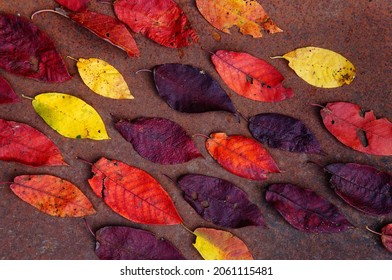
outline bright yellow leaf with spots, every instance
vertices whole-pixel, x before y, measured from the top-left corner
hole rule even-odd
[[[283,58],[289,61],[289,65],[296,73],[300,77],[308,83],[314,86],[324,88],[334,88],[339,87],[345,84],[350,84],[355,76],[355,67],[350,61],[338,53],[330,50],[316,47],[306,47],[302,48],[299,48],[286,54],[279,58]]]
[[[101,118],[95,109],[80,99],[69,94],[51,92],[40,94],[33,99],[32,104],[35,110],[43,119],[46,123],[60,134],[69,138],[87,138],[95,140],[102,140],[109,139],[105,126]]]
[[[108,63],[102,60],[95,58],[83,59],[85,58],[79,58],[77,61],[77,67],[80,75],[84,83],[93,91],[98,94],[108,98],[117,99],[134,99],[130,91],[126,82],[121,74],[118,70]]]
[[[193,245],[198,251],[205,260],[252,260],[253,258],[248,248],[243,241],[229,232],[225,231],[208,228],[199,228],[194,231],[194,233],[196,236],[196,241]]]
[[[240,32],[246,35],[250,35],[255,38],[262,37],[261,29],[263,29],[269,33],[273,33],[282,32],[267,14],[261,5],[255,0],[196,0],[197,7],[200,12],[207,21],[216,28],[226,33],[230,33],[229,29],[235,25],[240,28]]]

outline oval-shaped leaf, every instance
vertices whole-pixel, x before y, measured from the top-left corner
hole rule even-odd
[[[98,94],[108,98],[117,99],[134,99],[130,91],[126,82],[120,72],[115,68],[107,62],[97,58],[91,58],[85,59],[80,57],[77,61],[77,67],[80,75],[84,83],[93,91]]]
[[[381,233],[382,233],[381,240],[383,244],[388,251],[392,253],[392,223],[390,224],[388,224],[382,228]]]
[[[4,104],[13,103],[19,102],[20,100],[19,96],[16,94],[10,85],[4,78],[0,76],[0,104]]]
[[[324,88],[335,88],[352,82],[355,76],[355,68],[352,63],[340,54],[330,50],[316,47],[305,47],[303,48],[299,48],[283,55],[283,58],[289,61],[289,66],[295,71],[297,75],[308,83],[314,86]]]
[[[307,189],[303,189],[295,185],[286,183],[282,183],[278,184],[272,184],[267,187],[265,196],[267,201],[277,210],[288,223],[297,229],[305,232],[324,233],[330,233],[344,231],[350,228],[351,226],[350,222],[340,212],[337,207],[332,204],[328,201],[311,190]]]
[[[267,145],[272,148],[276,148],[292,152],[311,153],[319,154],[322,152],[319,143],[314,135],[306,125],[301,121],[292,117],[276,113],[264,113],[253,116],[249,120],[249,129],[254,138],[260,142]]]
[[[199,113],[211,111],[227,111],[236,114],[236,110],[229,97],[225,91],[221,87],[211,76],[201,69],[188,65],[173,63],[157,65],[153,70],[155,83],[159,95],[171,108],[181,112],[192,113]]]
[[[60,134],[66,137],[78,139],[83,138],[87,138],[95,140],[102,140],[109,139],[105,126],[101,118],[94,108],[89,105],[82,100],[74,96],[62,93],[45,93],[38,95],[33,99],[32,104],[35,110],[43,119],[46,123]]]
[[[194,42],[198,42],[198,36],[195,31],[191,28],[188,20],[181,8],[172,0],[146,0],[142,1],[120,0],[114,2],[114,9],[117,17],[131,28],[135,33],[140,33],[149,38],[157,43],[167,47],[178,48],[187,46]]]
[[[241,34],[250,35],[255,38],[262,37],[261,29],[271,33],[283,32],[281,31],[267,14],[261,5],[257,1],[239,0],[196,0],[196,4],[198,9],[204,18],[212,25],[216,28],[226,33],[230,33],[230,28],[235,25],[239,27]]]
[[[116,129],[120,132],[123,137],[132,144],[135,150],[143,157],[155,163],[164,164],[178,164],[187,162],[191,160],[202,156],[191,138],[181,126],[170,120],[163,118],[150,118],[142,117],[131,121],[123,120],[118,121],[115,125]]]
[[[100,229],[95,233],[96,241],[96,247],[95,252],[99,259],[108,260],[181,260],[185,259],[178,249],[168,241],[162,238],[158,238],[152,233],[148,231],[124,226],[108,226]]]
[[[364,113],[358,105],[347,102],[335,102],[333,103],[328,103],[320,112],[324,124],[330,133],[334,135],[341,143],[355,150],[369,154],[389,156],[392,155],[392,123],[386,118],[377,119],[372,111],[366,112]]]
[[[116,160],[110,160],[102,158],[93,165],[92,170],[94,176],[88,181],[95,194],[103,200],[113,211],[130,220],[138,223],[147,224],[154,224],[169,225],[182,223],[182,219],[177,212],[173,202],[168,194],[156,180],[145,171]]]
[[[38,166],[47,165],[52,166],[63,165],[67,165],[64,161],[59,149],[47,136],[27,124],[0,119],[0,159],[7,161],[14,161],[32,166]]]
[[[238,187],[230,182],[219,178],[195,174],[182,175],[178,180],[178,186],[182,189],[184,198],[195,210],[201,216],[206,220],[212,222],[217,225],[233,228],[239,228],[253,225],[263,227],[265,226],[264,220],[259,208],[254,204],[250,202],[246,193]]]
[[[336,194],[342,198],[343,200],[356,209],[368,214],[379,215],[384,215],[392,213],[392,176],[389,174],[376,169],[370,166],[353,163],[336,163],[325,166],[325,171],[331,174],[330,182]]]
[[[283,87],[282,82],[284,78],[278,70],[270,64],[261,59],[255,57],[243,52],[237,52],[222,50],[218,50],[211,58],[216,70],[225,83],[234,91],[240,95],[253,100],[267,102],[275,102],[284,100],[292,97],[293,93],[292,89],[287,89]]]
[[[87,197],[73,184],[61,178],[50,175],[21,175],[14,178],[14,183],[11,184],[10,188],[19,198],[33,206],[42,212],[57,217],[82,217],[88,215],[95,214],[96,212]]]
[[[56,49],[54,44],[51,39],[36,26],[28,20],[23,17],[0,12],[0,67],[14,74],[44,82],[51,82],[55,83],[67,81],[71,78],[67,70],[64,62],[61,56]]]
[[[253,139],[239,135],[227,135],[224,133],[212,133],[206,143],[206,148],[212,157],[224,168],[230,172],[238,176],[254,180],[265,180],[267,177],[267,173],[278,173],[280,172],[274,160],[273,159],[260,143]]]
[[[253,260],[253,257],[245,243],[240,239],[229,232],[225,231],[208,228],[198,228],[193,232],[196,236],[196,240],[193,245],[198,251],[205,260]]]
[[[89,4],[90,0],[54,0],[58,3],[64,7],[72,11],[82,11],[87,10],[88,6],[88,2]]]

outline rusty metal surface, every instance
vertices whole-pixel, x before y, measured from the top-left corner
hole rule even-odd
[[[374,217],[360,213],[346,204],[334,194],[321,167],[307,162],[314,161],[322,165],[335,162],[355,162],[372,165],[387,172],[392,172],[392,158],[366,155],[352,150],[339,143],[323,126],[318,108],[308,105],[312,103],[323,104],[334,101],[348,101],[356,103],[366,110],[373,109],[377,116],[392,119],[391,105],[392,85],[392,4],[390,0],[360,1],[259,1],[284,32],[257,39],[241,35],[233,27],[231,35],[221,33],[221,41],[217,42],[212,34],[217,31],[203,19],[196,9],[194,1],[177,0],[200,36],[200,43],[180,50],[164,48],[138,34],[133,34],[141,51],[141,58],[130,58],[122,51],[105,42],[68,19],[51,13],[39,14],[33,21],[52,38],[63,57],[97,57],[108,61],[123,74],[136,99],[127,101],[106,99],[91,92],[79,78],[74,61],[66,59],[67,66],[74,79],[61,84],[46,84],[15,76],[0,69],[0,74],[7,79],[19,95],[33,96],[39,93],[53,91],[69,93],[81,98],[97,109],[106,124],[111,140],[101,141],[67,139],[53,131],[34,111],[30,100],[24,99],[20,104],[1,105],[0,118],[30,124],[50,137],[60,148],[69,166],[36,168],[8,162],[0,162],[0,181],[12,181],[16,175],[49,173],[71,181],[87,195],[97,210],[97,214],[86,218],[93,230],[109,225],[125,225],[146,229],[172,241],[188,259],[201,259],[198,253],[193,247],[194,237],[181,226],[151,226],[135,224],[117,215],[92,192],[86,180],[91,177],[90,166],[75,158],[79,156],[93,162],[102,156],[120,160],[146,170],[160,182],[171,196],[186,225],[192,230],[198,227],[218,227],[201,219],[182,198],[180,190],[162,174],[166,174],[173,178],[191,172],[215,176],[226,179],[243,188],[261,209],[268,225],[267,229],[252,227],[230,230],[247,244],[256,259],[392,259],[392,255],[383,248],[378,236],[365,231],[365,225],[379,230],[382,225],[392,221],[392,216]],[[150,69],[154,66],[165,62],[178,62],[202,68],[214,76],[230,95],[235,105],[244,116],[250,116],[263,112],[279,112],[301,119],[311,128],[328,154],[324,156],[297,154],[267,148],[284,172],[271,175],[266,182],[257,182],[234,176],[217,165],[204,148],[204,138],[195,138],[196,143],[204,157],[181,165],[163,166],[143,160],[114,128],[111,114],[123,118],[134,118],[140,116],[156,116],[169,118],[179,123],[191,134],[198,133],[208,134],[219,131],[250,136],[246,122],[237,123],[235,117],[222,111],[192,115],[177,112],[171,109],[157,96],[150,72],[134,73],[140,69]],[[15,196],[6,184],[0,186],[0,259],[97,259],[94,252],[95,242],[82,219],[55,218],[41,213]],[[339,207],[356,228],[343,233],[327,234],[312,234],[300,232],[289,225],[263,199],[263,188],[273,182],[291,182],[315,191]],[[268,61],[278,68],[286,78],[284,85],[293,88],[295,95],[292,99],[277,103],[260,103],[243,98],[229,89],[215,71],[207,53],[219,49],[244,51]],[[323,89],[312,87],[297,77],[284,60],[269,60],[270,56],[280,55],[297,48],[311,45],[331,49],[347,57],[357,68],[357,76],[351,85],[333,89]],[[0,10],[28,17],[36,10],[56,7],[55,2],[50,0],[26,1],[0,1]],[[112,6],[92,2],[90,9],[113,15]]]

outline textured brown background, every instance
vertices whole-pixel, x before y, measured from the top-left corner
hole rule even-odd
[[[75,159],[79,156],[93,162],[102,156],[120,160],[146,170],[158,180],[170,194],[187,226],[191,229],[203,226],[219,228],[201,219],[183,199],[178,188],[162,174],[166,174],[174,178],[184,173],[194,172],[224,178],[240,186],[249,194],[251,201],[260,206],[269,228],[263,229],[252,227],[230,230],[246,243],[256,259],[392,259],[392,255],[383,248],[378,236],[365,231],[365,225],[378,230],[383,225],[392,221],[392,216],[375,217],[362,214],[344,203],[331,189],[322,168],[306,162],[312,160],[322,165],[335,162],[355,162],[369,164],[388,172],[392,172],[392,157],[371,156],[357,152],[339,143],[323,126],[318,109],[308,103],[324,104],[334,101],[348,101],[356,103],[366,110],[373,109],[377,116],[391,119],[392,67],[391,52],[392,2],[388,0],[360,1],[312,1],[308,0],[282,1],[262,1],[263,7],[285,32],[256,39],[241,35],[233,27],[231,35],[223,34],[220,42],[214,41],[213,32],[219,32],[206,22],[196,9],[195,1],[177,0],[200,36],[200,43],[180,50],[164,48],[138,34],[133,34],[141,52],[140,58],[130,58],[123,52],[67,19],[55,14],[40,14],[33,21],[52,38],[63,57],[97,57],[108,61],[122,73],[135,97],[132,101],[106,99],[91,92],[79,78],[74,60],[65,59],[73,80],[60,84],[46,84],[15,76],[0,69],[0,74],[7,79],[19,95],[35,96],[40,93],[54,91],[73,94],[95,107],[105,121],[111,141],[76,140],[64,138],[46,125],[33,109],[29,100],[24,99],[20,104],[1,105],[0,118],[30,124],[50,137],[59,147],[70,166],[35,168],[8,162],[0,162],[0,181],[12,181],[15,175],[48,173],[62,177],[76,184],[91,200],[97,211],[97,215],[86,217],[94,231],[106,225],[126,225],[149,230],[175,244],[188,259],[201,259],[192,244],[195,238],[180,226],[149,226],[132,223],[116,214],[94,195],[87,182],[91,175],[90,166]],[[181,165],[161,166],[142,159],[114,128],[111,114],[124,118],[134,118],[140,116],[156,116],[169,118],[179,123],[191,134],[198,133],[209,134],[216,131],[250,136],[246,122],[237,123],[232,115],[222,112],[215,112],[191,115],[177,112],[171,109],[157,96],[150,72],[134,73],[140,69],[150,69],[155,65],[169,62],[178,62],[202,68],[214,76],[227,91],[237,108],[247,117],[263,112],[279,112],[301,119],[312,129],[328,156],[297,154],[267,148],[284,173],[271,175],[266,182],[257,182],[237,177],[225,171],[205,151],[203,138],[195,138],[197,145],[205,157]],[[15,196],[5,184],[0,189],[0,259],[97,259],[94,252],[95,242],[81,219],[56,218],[41,213]],[[263,197],[264,186],[276,182],[291,182],[315,191],[336,205],[357,228],[336,234],[311,234],[298,231],[285,222],[276,211],[267,205]],[[209,54],[201,48],[211,51],[222,49],[247,52],[270,62],[286,77],[285,86],[293,88],[295,95],[292,99],[277,103],[260,103],[243,98],[231,91],[219,77],[210,61]],[[310,45],[327,48],[340,53],[353,62],[357,69],[357,76],[351,85],[333,89],[320,89],[309,85],[296,76],[284,60],[269,60],[270,56],[281,55],[296,48]],[[50,0],[26,1],[0,1],[0,10],[28,17],[36,10],[56,7],[55,2]],[[91,10],[113,15],[112,6],[91,2]]]

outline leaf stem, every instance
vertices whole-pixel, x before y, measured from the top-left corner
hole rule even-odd
[[[83,220],[85,224],[85,226],[86,226],[88,230],[95,239],[96,237],[96,236],[94,232],[92,231],[91,227],[88,223],[86,219],[87,218],[83,218]]]
[[[135,74],[139,74],[141,72],[148,72],[152,73],[153,71],[149,69],[141,69],[137,71],[136,70]]]
[[[194,232],[192,231],[187,227],[186,227],[184,223],[181,223],[182,227],[188,232],[195,236],[196,236]]]
[[[198,136],[201,137],[208,139],[210,139],[210,137],[206,135],[197,133],[195,134],[193,134],[192,137],[193,138]]]
[[[173,178],[172,179],[169,175],[162,173],[162,175],[163,175],[169,179],[172,183],[176,184],[176,183]]]
[[[372,233],[377,235],[381,236],[384,235],[371,229],[367,226],[366,225],[366,229]]]
[[[34,98],[27,96],[23,94],[21,96],[26,99],[30,100],[34,100]]]
[[[282,56],[272,56],[274,57],[270,57],[270,59],[284,59],[284,57]]]
[[[70,56],[67,56],[67,58],[68,58],[77,62],[78,62],[78,60]]]
[[[92,165],[94,164],[90,162],[85,159],[82,158],[78,156],[75,158],[81,161],[90,165]]]
[[[44,10],[40,10],[35,12],[31,15],[31,20],[33,20],[34,16],[35,16],[41,13],[48,12],[55,13],[63,16],[67,18],[69,18],[68,15],[67,15],[64,13],[57,10],[46,9],[42,9]]]

